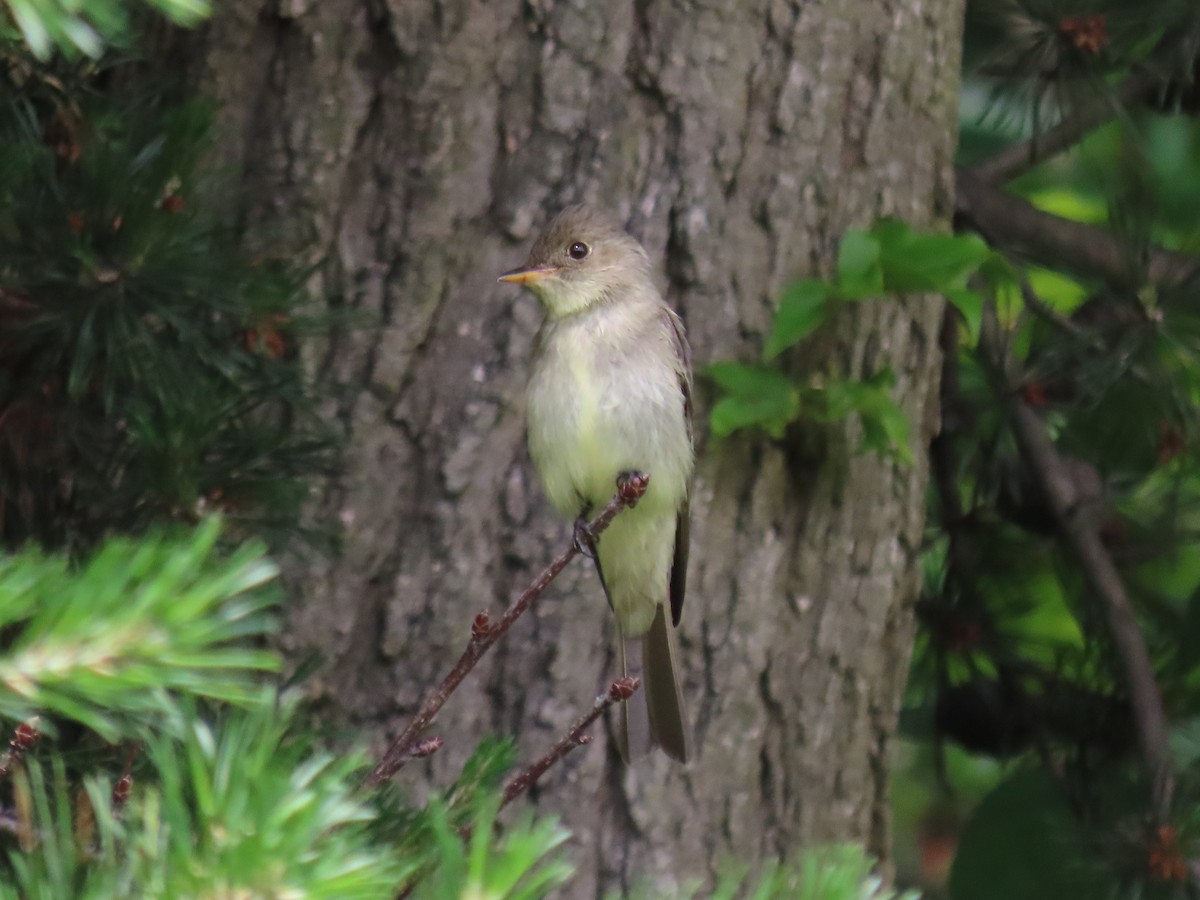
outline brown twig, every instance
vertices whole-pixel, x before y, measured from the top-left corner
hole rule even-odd
[[[1140,750],[1151,778],[1153,805],[1160,819],[1167,817],[1174,790],[1174,777],[1166,715],[1151,659],[1123,581],[1100,537],[1095,521],[1087,513],[1087,497],[1082,495],[1069,467],[1065,464],[1038,414],[1014,391],[1005,374],[1013,368],[996,326],[983,328],[984,353],[991,358],[993,374],[1000,377],[999,389],[1010,399],[1011,422],[1020,449],[1049,503],[1060,535],[1074,553],[1092,590],[1103,600],[1110,631],[1123,666],[1130,691]]]
[[[597,697],[591,709],[576,720],[566,734],[543,756],[523,771],[506,785],[501,803],[501,809],[527,790],[553,765],[563,758],[576,747],[591,742],[592,738],[582,733],[608,709],[616,703],[628,700],[640,687],[639,678],[625,677],[612,683],[607,692]]]
[[[442,681],[426,694],[416,716],[393,742],[364,781],[367,786],[375,786],[389,779],[398,772],[422,745],[415,743],[417,736],[432,720],[452,693],[488,650],[528,608],[580,551],[578,544],[574,543],[558,556],[512,603],[498,622],[493,623],[486,611],[479,613],[473,623],[469,642],[456,664]],[[592,537],[599,536],[622,510],[636,503],[646,491],[650,476],[641,474],[619,479],[617,493],[588,527]]]
[[[1014,398],[1012,406],[1013,427],[1019,444],[1049,501],[1061,534],[1080,562],[1089,585],[1104,601],[1110,630],[1125,670],[1142,755],[1151,775],[1155,808],[1160,817],[1164,817],[1170,806],[1174,785],[1167,719],[1151,660],[1122,579],[1102,541],[1092,518],[1083,514],[1075,483],[1037,414],[1022,400]]]
[[[1140,265],[1130,257],[1126,244],[1119,235],[1105,228],[1067,219],[1041,211],[1025,200],[988,184],[968,170],[958,170],[955,205],[956,215],[987,236],[990,243],[1014,250],[1035,261],[1092,277],[1099,277],[1118,287],[1140,287],[1142,281],[1161,288],[1172,288],[1188,282],[1200,273],[1200,257],[1154,246],[1144,249],[1145,257]]]

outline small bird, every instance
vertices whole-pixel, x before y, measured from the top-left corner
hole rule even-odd
[[[609,216],[577,205],[563,210],[536,240],[524,265],[501,276],[499,280],[525,286],[535,294],[547,314],[534,345],[528,393],[528,437],[530,453],[554,509],[586,527],[586,517],[612,498],[618,477],[636,471],[650,475],[647,491],[634,508],[623,511],[595,541],[593,554],[601,582],[618,622],[622,672],[642,679],[643,689],[621,706],[620,751],[626,762],[659,746],[673,759],[688,760],[690,739],[679,676],[675,629],[682,610],[688,554],[689,505],[694,461],[689,350],[680,319],[665,302],[653,281],[651,264],[642,246]]]

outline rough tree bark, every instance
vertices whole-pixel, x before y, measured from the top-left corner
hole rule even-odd
[[[962,0],[895,0],[593,3],[546,0],[264,0],[225,5],[189,50],[223,109],[225,156],[242,167],[247,239],[327,262],[315,286],[370,322],[311,351],[313,364],[345,390],[333,411],[350,441],[346,472],[324,487],[321,508],[346,531],[344,556],[296,565],[301,600],[289,624],[287,646],[298,656],[318,648],[326,662],[313,685],[334,720],[380,744],[459,652],[477,610],[498,608],[568,539],[569,527],[551,518],[526,458],[523,436],[524,362],[540,315],[533,300],[494,279],[519,260],[550,211],[579,200],[614,208],[663,264],[662,285],[685,318],[697,362],[756,356],[778,291],[791,276],[827,271],[843,230],[890,213],[922,225],[945,223],[950,212]],[[604,742],[574,755],[539,787],[533,800],[573,829],[578,897],[652,878],[705,874],[721,857],[787,853],[804,843],[855,838],[886,855],[888,751],[909,656],[927,467],[853,455],[855,425],[821,431],[799,426],[784,442],[752,437],[703,442],[694,513],[692,567],[681,635],[700,757],[684,769],[659,758],[626,769]],[[612,620],[590,568],[577,563],[434,724],[447,748],[402,779],[443,781],[486,732],[515,734],[527,760],[543,751],[614,675]],[[920,453],[935,424],[938,300],[857,304],[807,347],[795,370],[865,375],[890,365]]]

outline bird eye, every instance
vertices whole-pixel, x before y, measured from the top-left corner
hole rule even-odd
[[[589,246],[585,243],[577,241],[568,246],[568,255],[575,260],[581,260],[587,257],[590,252]]]

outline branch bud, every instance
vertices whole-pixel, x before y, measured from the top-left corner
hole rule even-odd
[[[444,746],[444,740],[440,737],[434,737],[421,741],[414,745],[411,751],[411,756],[415,758],[422,758],[430,756],[439,750]]]
[[[646,492],[650,478],[649,474],[638,472],[626,472],[619,476],[617,480],[617,491],[622,500],[629,506],[633,506]]]
[[[615,701],[624,701],[630,699],[640,686],[640,680],[635,677],[629,677],[627,676],[612,683],[609,689],[609,695]]]
[[[472,639],[476,641],[482,640],[490,634],[492,627],[488,611],[484,610],[477,614],[472,624],[471,633]]]

